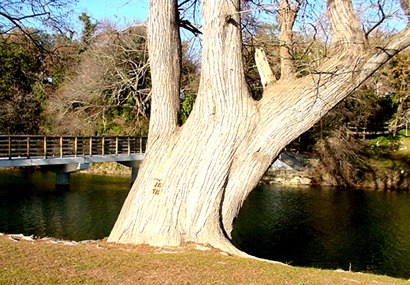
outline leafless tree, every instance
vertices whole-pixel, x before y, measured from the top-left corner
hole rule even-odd
[[[103,127],[98,131],[105,133],[110,131],[107,126],[108,118],[112,118],[114,113],[127,113],[127,116],[117,116],[110,122],[118,125],[122,130],[122,134],[134,134],[141,118],[147,119],[149,112],[149,92],[150,80],[147,49],[146,44],[145,27],[141,25],[136,25],[120,31],[108,26],[93,39],[94,44],[81,54],[80,63],[66,80],[62,87],[49,99],[47,108],[49,116],[53,118],[58,131],[64,133],[93,133],[97,130],[99,123]]]
[[[179,124],[179,105],[181,69],[181,48],[176,0],[152,0],[150,4],[148,27],[148,42],[152,83],[151,98],[151,110],[147,153],[136,180],[108,240],[113,242],[170,246],[188,242],[205,243],[239,255],[247,255],[233,247],[229,240],[233,221],[245,199],[256,185],[268,167],[284,147],[312,126],[333,107],[356,89],[389,59],[410,45],[410,27],[408,23],[392,37],[376,47],[368,41],[350,0],[327,0],[330,37],[326,57],[306,75],[298,77],[291,57],[286,54],[291,44],[291,35],[287,34],[293,25],[296,1],[280,0],[278,10],[284,35],[281,45],[285,48],[280,60],[280,77],[268,82],[259,101],[255,101],[249,93],[244,74],[241,31],[241,18],[242,12],[239,0],[201,0],[202,22],[202,53],[201,75],[198,93],[192,112],[184,125]]]
[[[70,0],[66,1],[62,0],[51,1],[45,0],[28,0],[24,1],[4,0],[0,0],[0,35],[6,36],[13,30],[17,29],[24,34],[35,43],[38,49],[44,50],[45,46],[41,44],[38,34],[40,30],[54,31],[64,34],[71,33],[68,27],[67,20],[69,17],[74,1]]]

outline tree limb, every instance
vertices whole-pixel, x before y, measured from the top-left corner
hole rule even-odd
[[[410,7],[409,0],[400,0],[400,4],[402,9],[403,9],[404,12],[407,17],[407,26],[410,26]]]
[[[377,1],[378,8],[381,14],[381,17],[378,22],[373,25],[365,34],[366,39],[368,38],[369,34],[386,20],[387,17],[385,13],[381,3],[380,4],[380,0]]]
[[[335,54],[339,52],[348,50],[352,53],[359,53],[363,51],[364,47],[364,34],[360,27],[360,23],[357,16],[354,12],[351,0],[328,0],[328,14],[330,22],[331,36],[331,52]]]
[[[14,26],[14,28],[16,28],[20,31],[32,41],[36,47],[36,48],[42,52],[48,51],[32,36],[32,34],[28,32],[26,28],[22,25],[20,24],[20,20],[23,19],[34,17],[36,17],[36,15],[33,15],[20,18],[15,18],[2,12],[0,12],[0,16],[2,16],[9,20]]]
[[[286,0],[281,0],[278,14],[278,18],[280,27],[280,32],[279,36],[280,46],[281,70],[281,81],[295,76],[296,70],[292,53],[293,43],[293,31],[292,31],[296,18],[298,12],[304,0],[295,0],[292,5],[292,1]]]
[[[264,52],[262,48],[256,48],[255,51],[255,60],[258,72],[261,79],[261,82],[264,89],[269,83],[277,81],[269,65],[269,63]]]
[[[159,0],[157,1],[150,1],[148,23],[148,49],[150,58],[150,62],[152,82],[152,94],[150,127],[150,139],[154,140],[161,136],[169,136],[176,129],[178,122],[180,81],[181,71],[181,45],[180,41],[177,4],[177,0]],[[166,6],[167,9],[161,8]]]

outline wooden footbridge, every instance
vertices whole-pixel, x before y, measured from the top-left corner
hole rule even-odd
[[[362,126],[353,125],[349,123],[347,123],[346,128],[347,136],[351,136],[360,137],[363,139],[365,139],[369,137],[373,138],[377,136],[393,135],[393,131],[389,128],[389,124],[376,125]],[[396,132],[405,129],[405,135],[408,136],[408,124],[406,123],[407,124],[398,125],[396,129]]]
[[[0,135],[0,167],[21,167],[36,166],[50,170],[56,173],[56,184],[69,184],[70,173],[82,170],[88,169],[91,163],[106,162],[117,162],[132,168],[132,182],[135,178],[138,170],[139,163],[143,160],[146,148],[147,137],[119,136],[111,137],[81,136],[83,137],[64,136],[34,136],[30,135],[22,136],[14,136]]]

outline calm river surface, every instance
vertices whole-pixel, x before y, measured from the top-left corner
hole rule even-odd
[[[236,221],[233,234],[234,244],[242,250],[259,257],[286,262],[293,265],[348,270],[371,272],[410,279],[410,192],[383,192],[338,190],[330,188],[285,188],[281,186],[267,186],[255,189],[245,203]],[[54,175],[40,172],[0,171],[0,233],[20,233],[42,237],[47,236],[71,240],[100,239],[108,236],[130,187],[128,177],[111,177],[80,174],[72,175],[70,188],[55,188],[54,183]]]

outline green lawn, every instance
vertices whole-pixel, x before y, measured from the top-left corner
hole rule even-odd
[[[230,256],[215,250],[202,251],[194,249],[193,245],[174,249],[162,249],[143,246],[135,246],[115,245],[104,242],[93,242],[85,244],[75,245],[52,244],[41,241],[13,241],[3,235],[0,239],[0,284],[409,284],[409,281],[382,276],[349,272],[341,272],[308,268],[301,268]]]

